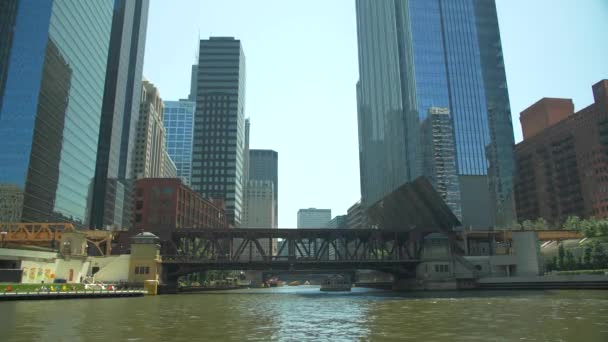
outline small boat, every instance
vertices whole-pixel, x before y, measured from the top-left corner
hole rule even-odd
[[[285,282],[280,280],[277,279],[279,278],[273,278],[268,281],[269,288],[270,287],[281,287],[285,285]]]
[[[323,281],[321,284],[320,290],[325,291],[346,292],[351,291],[351,283],[345,279],[345,277],[338,275],[334,275],[336,276],[331,276]]]

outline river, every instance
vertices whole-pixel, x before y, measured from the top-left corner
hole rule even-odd
[[[608,291],[589,291],[429,292],[403,294],[356,288],[350,293],[321,293],[318,288],[305,286],[195,294],[171,295],[136,298],[43,301],[0,302],[0,341],[241,341],[245,340],[306,341],[388,341],[392,340],[435,341],[608,341]]]

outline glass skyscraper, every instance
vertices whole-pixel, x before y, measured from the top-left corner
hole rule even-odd
[[[166,133],[166,148],[177,169],[177,175],[186,185],[191,186],[192,158],[193,130],[196,102],[185,100],[177,101],[164,101],[164,125]]]
[[[132,184],[129,180],[133,177],[131,162],[140,103],[142,78],[149,0],[115,0],[110,44],[107,65],[98,148],[91,213],[90,226],[96,228],[112,225],[128,229],[131,218]]]
[[[431,107],[449,108],[454,129],[454,139],[463,224],[478,227],[495,225],[497,218],[494,214],[510,202],[512,187],[514,141],[501,45],[494,0],[357,0],[357,18],[360,80],[357,86],[362,200],[364,206],[369,206],[404,183],[426,174],[422,166],[425,152],[420,143],[420,127]]]
[[[244,187],[245,118],[244,114],[245,100],[245,82],[246,78],[245,57],[240,41],[230,37],[211,37],[209,40],[200,40],[199,60],[197,72],[195,128],[194,132],[191,188],[206,197],[225,200],[228,222],[238,227],[241,221]]]
[[[0,146],[0,185],[14,187],[23,192],[23,200],[18,217],[27,222],[71,221],[77,224],[84,224],[87,217],[91,186],[95,171],[101,113],[114,0],[81,1],[77,0],[21,0],[17,2],[14,29],[10,49],[0,112],[0,135],[2,139]]]

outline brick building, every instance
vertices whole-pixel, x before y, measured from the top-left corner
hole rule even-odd
[[[152,232],[163,240],[168,239],[172,231],[184,228],[228,228],[223,201],[208,200],[185,185],[179,178],[170,179],[162,178],[138,179],[135,184],[134,230]]]
[[[525,140],[516,145],[517,171],[515,181],[515,195],[518,221],[537,219],[541,217],[555,225],[562,223],[569,216],[592,217],[608,217],[608,80],[603,80],[593,85],[594,103],[575,113],[572,101],[568,99],[544,98],[521,113],[520,119]]]

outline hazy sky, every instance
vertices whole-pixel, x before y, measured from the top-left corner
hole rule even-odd
[[[242,41],[247,62],[246,116],[251,118],[251,148],[273,149],[279,152],[279,227],[295,227],[297,209],[310,207],[331,208],[333,216],[343,214],[360,197],[355,83],[358,78],[357,38],[354,0],[151,0],[144,71],[144,76],[158,87],[164,101],[185,98],[189,92],[191,66],[194,62],[198,37],[233,36]],[[573,99],[577,110],[592,103],[591,84],[608,77],[608,0],[496,0],[501,31],[516,141],[522,140],[518,113],[542,97],[567,97]]]

